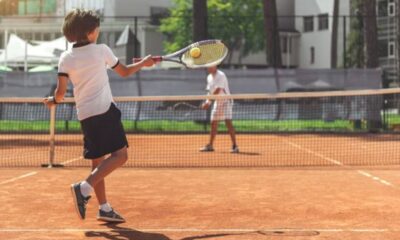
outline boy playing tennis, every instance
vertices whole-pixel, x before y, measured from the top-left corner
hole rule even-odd
[[[231,138],[232,144],[231,153],[239,153],[239,149],[236,142],[235,131],[232,122],[232,114],[233,100],[229,99],[224,99],[220,100],[216,100],[213,105],[213,108],[211,112],[211,129],[209,143],[199,150],[202,152],[209,152],[214,151],[213,145],[218,128],[219,121],[225,121],[229,133]],[[217,66],[207,68],[208,73],[207,80],[207,89],[209,95],[230,95],[230,92],[227,77],[222,71],[218,70]],[[202,106],[203,109],[208,109],[211,105],[211,101],[207,100]]]
[[[81,219],[85,219],[86,205],[93,189],[100,205],[97,220],[109,222],[122,222],[126,221],[111,207],[106,198],[104,178],[127,161],[127,152],[128,142],[121,121],[121,112],[114,104],[107,74],[107,66],[112,68],[118,74],[125,77],[138,71],[143,67],[153,66],[154,62],[149,55],[141,61],[127,66],[120,63],[109,47],[104,44],[96,44],[99,33],[100,19],[94,12],[76,9],[68,13],[65,18],[62,29],[64,35],[69,42],[74,42],[73,48],[64,52],[60,57],[58,69],[58,82],[54,95],[43,101],[49,107],[62,101],[67,88],[68,79],[70,79],[74,87],[74,94],[78,117],[84,137],[84,158],[92,160],[92,172],[85,180],[71,185],[72,194],[76,210]]]

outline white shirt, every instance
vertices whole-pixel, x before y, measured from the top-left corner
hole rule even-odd
[[[214,93],[217,88],[221,88],[222,89],[219,94],[224,95],[230,95],[230,92],[227,78],[224,72],[217,70],[215,74],[208,74],[207,79],[207,86],[206,90],[208,90],[210,94],[214,94]]]
[[[68,76],[72,83],[74,88],[74,95],[76,104],[78,119],[83,120],[89,117],[105,113],[109,108],[113,100],[107,72],[107,67],[115,67],[118,63],[118,59],[107,45],[103,44],[89,44],[82,46],[73,48],[63,53],[60,58],[58,68],[58,74]]]

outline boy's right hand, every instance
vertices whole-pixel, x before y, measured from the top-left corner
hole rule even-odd
[[[209,101],[205,101],[203,104],[202,102],[201,109],[206,110],[210,107],[211,103]]]
[[[148,67],[152,67],[155,63],[155,62],[152,57],[152,55],[147,55],[147,56],[143,58],[141,62],[142,62],[143,66]]]

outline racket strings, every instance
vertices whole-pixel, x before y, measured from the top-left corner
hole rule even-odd
[[[200,44],[197,46],[200,50],[201,53],[199,57],[195,58],[193,58],[190,54],[190,48],[182,57],[182,61],[188,66],[207,66],[220,63],[226,56],[228,51],[224,44],[219,42],[214,43]]]

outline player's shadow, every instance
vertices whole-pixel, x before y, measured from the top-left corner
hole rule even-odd
[[[227,151],[218,152],[221,154],[230,154],[234,157],[235,156],[243,155],[246,156],[259,156],[263,154],[256,152],[248,152],[240,151],[237,153],[232,154],[231,153]],[[213,153],[215,152],[211,152],[209,153]]]
[[[179,240],[189,240],[206,239],[213,239],[226,237],[229,236],[242,235],[244,234],[230,233],[223,233],[219,234],[209,234],[194,236],[186,237]]]
[[[240,155],[254,156],[258,156],[262,154],[261,153],[253,152],[245,152],[240,151],[240,152],[235,154]]]
[[[104,224],[101,226],[105,226],[111,229],[108,231],[101,230],[97,231],[87,231],[85,232],[85,236],[89,238],[92,237],[98,239],[100,238],[114,240],[171,240],[171,239],[164,235],[159,233],[155,233],[143,232],[133,229],[124,227],[119,227],[118,224]]]

